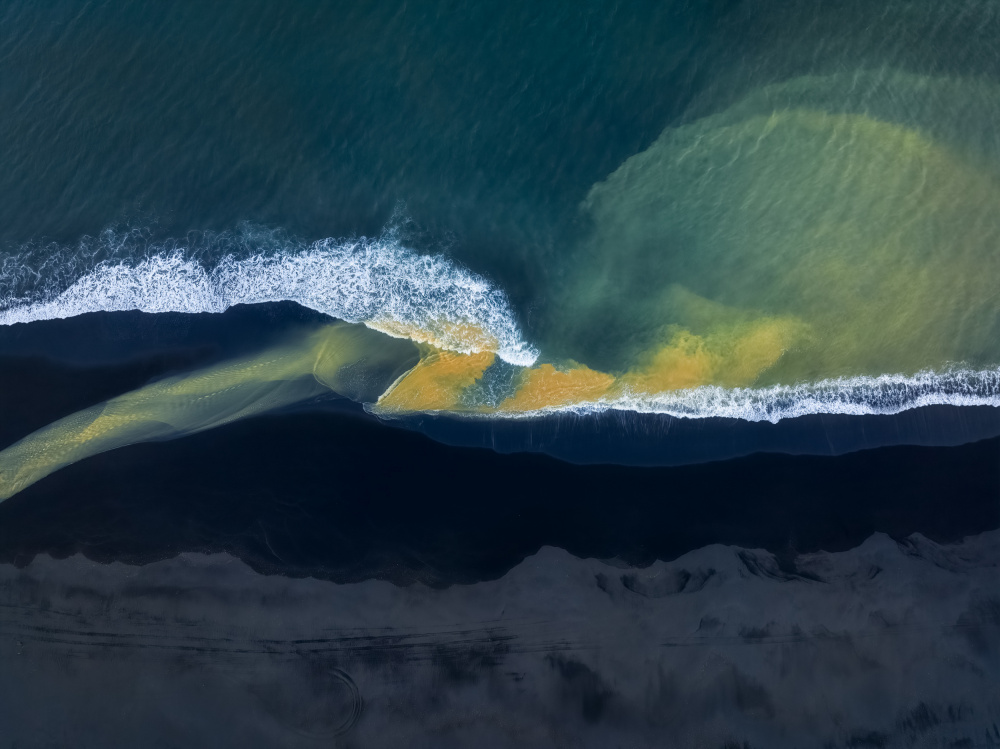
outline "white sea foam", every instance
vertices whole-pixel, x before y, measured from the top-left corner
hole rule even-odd
[[[140,310],[146,312],[221,312],[233,305],[288,300],[350,322],[364,322],[391,332],[393,322],[429,331],[441,346],[468,353],[483,342],[483,336],[473,342],[460,326],[478,327],[496,341],[491,345],[501,358],[514,365],[531,366],[539,353],[522,339],[506,294],[485,279],[439,256],[424,256],[406,248],[391,234],[377,240],[324,240],[307,245],[258,239],[241,242],[242,255],[222,254],[222,260],[207,267],[199,258],[207,253],[184,249],[175,244],[153,247],[139,260],[123,259],[121,253],[135,253],[135,246],[114,244],[102,237],[96,248],[111,257],[91,268],[62,290],[17,297],[4,289],[10,278],[36,280],[39,288],[46,288],[46,274],[70,271],[52,266],[58,259],[70,264],[82,254],[77,247],[62,256],[45,247],[45,268],[19,267],[15,258],[6,257],[0,287],[0,325],[68,317],[95,311]],[[812,383],[762,388],[725,388],[709,386],[654,395],[632,394],[522,413],[497,413],[498,418],[521,418],[557,413],[591,414],[611,411],[662,414],[688,418],[716,417],[773,422],[810,414],[891,414],[928,405],[1000,406],[1000,370],[955,367],[941,371],[830,379]]]
[[[161,252],[137,261],[104,261],[59,293],[40,299],[9,300],[0,313],[0,325],[69,317],[89,312],[133,310],[148,312],[221,312],[234,304],[291,301],[343,320],[368,323],[380,329],[406,327],[424,330],[439,346],[469,354],[486,340],[501,358],[515,365],[531,365],[538,353],[522,339],[505,293],[483,278],[443,258],[416,254],[391,237],[375,240],[322,240],[291,252],[270,252],[240,258],[227,254],[210,270],[181,248]],[[486,334],[472,342],[461,326],[478,328]]]
[[[708,386],[651,395],[627,394],[615,397],[516,414],[502,413],[503,417],[523,418],[559,413],[592,414],[614,411],[671,415],[684,418],[725,418],[776,423],[780,420],[814,414],[887,415],[930,405],[979,406],[1000,407],[1000,369],[981,370],[954,368],[943,372],[923,371],[914,375],[890,374],[829,379],[811,383],[755,388],[727,388]]]

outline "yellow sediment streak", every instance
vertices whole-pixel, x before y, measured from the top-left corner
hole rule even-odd
[[[567,369],[558,369],[551,364],[545,363],[525,371],[516,392],[500,404],[497,410],[501,412],[519,413],[596,401],[605,396],[616,382],[613,375],[594,370],[582,365],[575,365]]]
[[[392,320],[377,320],[366,324],[392,336],[405,337],[422,344],[422,355],[418,364],[400,378],[380,397],[373,410],[384,415],[434,411],[465,410],[460,405],[463,394],[481,378],[485,370],[495,362],[498,343],[496,337],[475,324],[444,321],[432,321],[420,327]],[[463,351],[455,351],[454,347],[460,347]]]
[[[776,318],[742,324],[701,337],[686,330],[675,330],[666,344],[647,353],[639,365],[617,376],[574,363],[564,369],[545,363],[523,371],[517,391],[500,404],[496,411],[500,413],[526,413],[614,399],[625,394],[654,396],[661,393],[715,384],[731,387],[750,385],[767,369],[774,365],[786,350],[806,334],[805,326],[795,320]]]
[[[179,437],[313,397],[329,389],[367,402],[379,396],[364,376],[358,377],[349,365],[359,365],[368,371],[398,368],[412,353],[412,349],[367,328],[382,330],[391,336],[423,341],[423,357],[380,398],[376,408],[383,413],[457,409],[464,390],[475,383],[495,359],[496,338],[474,325],[438,322],[424,328],[383,320],[365,326],[340,323],[324,327],[301,339],[245,359],[162,380],[61,419],[0,452],[0,502],[61,467],[114,448],[138,442]],[[469,348],[488,347],[485,352],[468,354],[435,349],[425,342],[456,341]]]
[[[751,385],[763,372],[773,366],[787,350],[807,336],[808,330],[804,324],[791,318],[767,318],[721,330],[699,337],[686,330],[676,331],[667,344],[648,354],[646,361],[620,378],[620,383],[631,392],[652,395],[660,393],[709,385],[732,387]]]
[[[792,318],[766,318],[722,327],[702,337],[685,330],[673,329],[666,344],[647,353],[635,367],[619,375],[595,370],[573,361],[561,366],[546,362],[521,370],[515,392],[495,407],[463,405],[464,396],[472,394],[486,369],[494,363],[496,357],[490,352],[463,354],[426,347],[419,363],[402,377],[381,397],[373,410],[383,416],[435,411],[486,415],[529,413],[613,399],[625,394],[654,396],[661,393],[713,384],[728,386],[750,385],[808,332],[804,325]]]
[[[445,320],[437,320],[419,325],[401,322],[390,318],[379,318],[365,323],[368,327],[396,338],[405,338],[415,342],[427,344],[441,350],[450,350],[468,354],[486,351],[496,351],[499,345],[498,339],[480,326],[466,322],[461,323]]]
[[[634,393],[652,394],[696,387],[710,382],[721,364],[719,354],[709,349],[704,338],[694,335],[687,331],[680,331],[673,336],[668,344],[648,354],[645,362],[622,376],[620,380],[622,385]]]
[[[346,374],[355,363],[369,369],[399,365],[412,350],[359,325],[336,324],[321,329],[299,341],[271,349],[255,358],[242,360],[163,380],[59,420],[0,452],[0,501],[64,466],[95,454],[137,442],[166,439],[193,433],[316,396],[328,389],[367,401],[377,394],[361,389]],[[496,408],[463,405],[463,397],[475,387],[497,356],[491,351],[459,353],[422,344],[421,359],[378,398],[373,411],[385,415],[433,411],[475,413],[525,413],[598,401],[627,392],[652,394],[711,383],[747,384],[778,359],[801,327],[790,321],[769,319],[702,337],[683,330],[674,332],[666,345],[652,352],[641,365],[617,377],[573,362],[561,368],[547,362],[522,371],[516,391]]]
[[[64,418],[28,436],[0,452],[0,500],[6,499],[61,467],[107,450],[143,441],[168,439],[204,430],[313,397],[332,388],[336,393],[356,388],[355,383],[344,378],[345,366],[361,361],[380,366],[400,360],[399,344],[385,345],[390,340],[359,325],[338,324],[327,326],[296,342],[277,347],[251,359],[245,359],[162,380]]]
[[[449,351],[429,349],[418,364],[395,383],[378,401],[374,409],[376,413],[389,414],[397,413],[452,410],[457,408],[464,392],[481,378],[483,373],[495,361],[495,354],[489,351],[472,354],[461,354]]]
[[[578,282],[567,286],[567,299],[553,303],[554,310],[571,309],[578,298],[627,320],[613,335],[629,336],[629,323],[647,324],[659,299],[671,313],[684,306],[666,291],[672,282],[710,290],[715,299],[795,316],[809,325],[812,333],[776,371],[774,381],[793,382],[845,375],[913,372],[961,361],[995,361],[998,352],[996,286],[1000,257],[1000,194],[995,169],[915,126],[861,115],[792,108],[749,117],[740,106],[667,131],[646,151],[636,155],[591,190],[584,204],[594,228],[586,244],[588,263],[580,263]],[[732,370],[703,361],[713,382],[723,385],[746,382],[777,347],[765,340],[784,335],[778,329],[757,332],[744,351],[725,354],[740,363]],[[663,317],[706,337],[706,354],[725,353],[711,345],[711,308],[691,309],[692,318]],[[619,292],[638,279],[646,293],[631,298]],[[699,360],[701,353],[690,346],[669,356]],[[664,383],[639,379],[638,387],[655,390]],[[696,361],[689,361],[691,380],[697,381]]]

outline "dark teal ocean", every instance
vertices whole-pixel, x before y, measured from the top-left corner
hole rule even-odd
[[[713,32],[732,25],[733,3],[649,3],[626,8],[610,3],[296,3],[289,7],[269,2],[147,4],[139,3],[10,3],[3,6],[0,142],[4,153],[0,239],[9,254],[28,243],[53,242],[69,248],[108,229],[183,240],[192,232],[232,232],[245,222],[286,232],[301,240],[379,234],[401,203],[420,231],[414,241],[428,250],[446,249],[472,269],[492,276],[517,299],[530,299],[552,255],[563,248],[578,205],[590,187],[655,139],[665,125],[678,117],[712,71],[738,59]]]

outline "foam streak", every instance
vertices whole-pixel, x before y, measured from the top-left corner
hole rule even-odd
[[[614,410],[668,415],[684,418],[726,418],[777,423],[783,419],[816,414],[869,415],[889,415],[924,406],[939,405],[1000,407],[1000,370],[953,369],[945,372],[924,371],[914,375],[886,375],[828,379],[813,383],[755,388],[729,388],[707,386],[658,394],[652,396],[627,394],[594,401],[519,413],[497,413],[501,417],[529,417],[557,413],[593,414]]]
[[[145,312],[221,312],[233,305],[289,300],[345,321],[371,323],[385,330],[387,321],[425,330],[436,345],[465,354],[479,350],[458,332],[469,327],[483,330],[495,343],[495,353],[512,364],[531,365],[538,353],[522,340],[506,295],[485,279],[442,258],[419,255],[393,240],[321,240],[298,252],[255,255],[239,259],[227,254],[211,271],[181,250],[155,254],[137,262],[103,262],[53,298],[17,302],[0,312],[0,325],[61,318],[99,311],[139,310]]]

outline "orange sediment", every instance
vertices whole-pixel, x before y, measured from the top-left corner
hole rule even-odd
[[[428,344],[438,349],[452,350],[467,354],[484,351],[496,351],[499,345],[498,338],[481,327],[472,323],[443,320],[436,320],[420,325],[402,322],[391,318],[380,318],[365,322],[367,327],[397,338],[406,338],[418,343]]]
[[[652,353],[644,364],[629,371],[620,378],[621,385],[630,391],[647,394],[652,394],[695,387],[709,383],[719,367],[720,357],[709,349],[705,340],[686,331],[681,331],[673,336],[668,344]]]
[[[766,370],[773,366],[794,343],[808,335],[807,326],[796,320],[778,318],[758,322],[735,341],[725,360],[725,368],[719,378],[719,384],[726,386],[742,386],[751,384]]]
[[[650,354],[644,364],[629,371],[620,378],[621,385],[632,392],[653,395],[659,393],[708,385],[720,385],[726,387],[750,386],[766,370],[774,365],[791,346],[808,332],[805,325],[794,319],[772,318],[741,325],[704,336],[697,336],[686,330],[676,331],[668,343]]]
[[[478,382],[495,360],[493,352],[463,354],[426,346],[421,360],[378,400],[374,410],[384,413],[402,413],[441,411],[487,414],[518,414],[596,402],[625,394],[654,396],[661,393],[715,384],[730,387],[751,385],[763,371],[774,365],[783,354],[806,330],[796,319],[770,318],[718,329],[704,336],[675,328],[666,344],[647,353],[638,365],[620,375],[595,370],[575,362],[568,362],[564,368],[548,363],[521,370],[516,390],[496,407],[463,404],[463,395]]]
[[[458,405],[464,391],[475,383],[495,360],[495,354],[489,351],[472,354],[460,354],[449,351],[431,350],[406,374],[377,401],[376,410],[383,413],[452,410]]]
[[[565,370],[556,369],[552,364],[543,364],[523,372],[520,386],[515,393],[500,404],[497,410],[503,412],[528,412],[551,407],[569,406],[576,403],[593,402],[606,395],[615,382],[614,376],[581,365]]]

